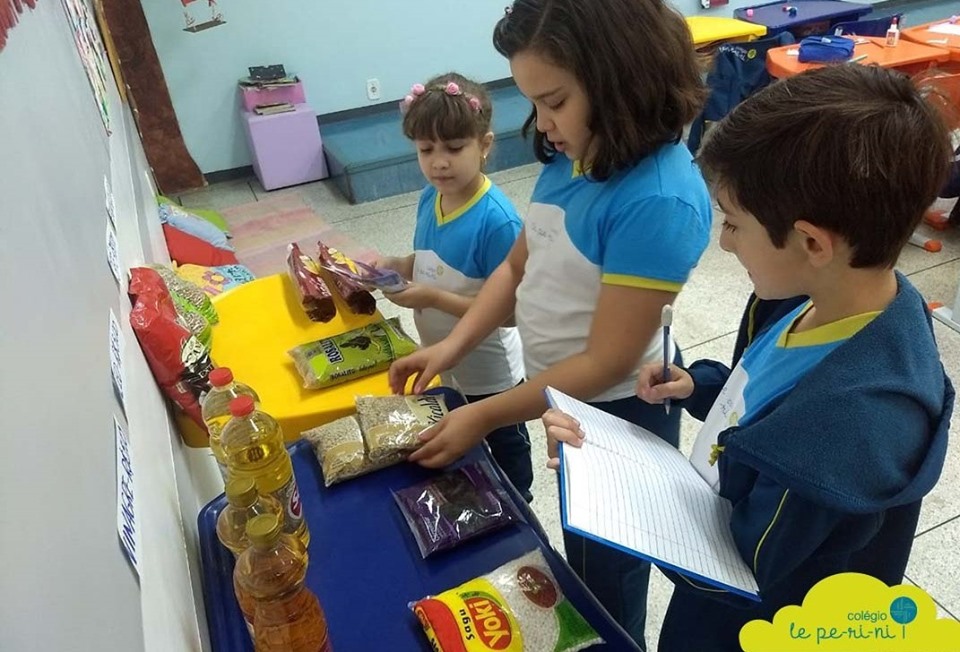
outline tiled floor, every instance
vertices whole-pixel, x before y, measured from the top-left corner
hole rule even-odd
[[[735,258],[721,251],[716,243],[720,220],[715,218],[713,241],[677,302],[675,330],[687,361],[703,358],[729,360],[742,309],[751,287]],[[907,571],[908,579],[930,593],[937,601],[943,617],[960,617],[960,458],[960,426],[954,425],[945,469],[938,485],[925,502],[913,555]],[[375,247],[385,254],[402,255],[410,252],[417,192],[355,206],[348,205],[328,180],[272,193],[299,193],[324,218],[364,245]],[[898,264],[929,301],[952,303],[960,277],[960,233],[938,234],[944,244],[942,252],[933,254],[908,245]],[[529,423],[534,442],[535,496],[533,507],[556,547],[563,547],[557,510],[557,489],[554,473],[545,468],[545,438],[540,422]],[[256,200],[268,195],[255,179],[220,184],[180,197],[184,206],[222,208]],[[522,216],[526,211],[539,166],[531,165],[492,174],[493,179],[516,204]],[[651,578],[648,636],[652,651],[672,588],[668,581],[657,572]],[[954,382],[960,382],[960,333],[934,323],[944,365]],[[685,414],[681,448],[688,453],[699,424]],[[409,312],[381,299],[380,308],[386,316],[400,315],[411,332],[415,332]]]

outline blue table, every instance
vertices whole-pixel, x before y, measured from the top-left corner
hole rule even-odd
[[[774,2],[755,6],[736,9],[733,16],[738,19],[766,26],[768,37],[788,30],[798,38],[810,34],[828,32],[830,26],[838,22],[855,21],[872,11],[872,6],[838,0],[792,0],[785,2]],[[793,16],[787,9],[793,7],[797,9]],[[752,9],[753,15],[748,17],[747,12]]]
[[[402,489],[430,477],[434,472],[406,463],[325,489],[313,449],[303,441],[289,447],[311,536],[307,585],[317,594],[327,616],[332,647],[339,652],[430,652],[430,645],[408,603],[463,583],[539,547],[543,552],[566,596],[608,644],[591,649],[639,650],[596,601],[561,557],[550,547],[540,524],[509,482],[503,482],[525,521],[423,561],[408,527],[394,501],[390,490]],[[222,495],[203,508],[198,517],[203,575],[204,598],[213,652],[252,652],[252,645],[232,589],[233,556],[216,540],[215,520],[227,502]],[[476,447],[460,463],[491,459],[485,447]]]

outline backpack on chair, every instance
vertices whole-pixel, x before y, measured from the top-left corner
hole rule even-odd
[[[771,83],[773,79],[766,70],[766,55],[768,50],[796,42],[790,32],[783,32],[775,36],[754,41],[723,44],[717,47],[711,71],[707,76],[706,82],[709,90],[709,95],[703,111],[691,125],[688,141],[688,148],[696,155],[703,137],[712,123],[718,121],[724,117],[743,100]]]

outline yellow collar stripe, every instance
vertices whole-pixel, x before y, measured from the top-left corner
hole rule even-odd
[[[879,315],[880,311],[869,312],[855,315],[799,333],[793,333],[792,330],[813,305],[808,302],[803,309],[784,332],[778,338],[777,346],[788,348],[820,345],[835,342],[843,341],[852,337],[869,324]]]
[[[485,176],[483,182],[475,194],[464,204],[452,212],[448,215],[443,215],[441,206],[442,196],[438,192],[435,199],[435,213],[438,227],[451,222],[465,213],[477,203],[489,190],[492,186],[490,179]]]

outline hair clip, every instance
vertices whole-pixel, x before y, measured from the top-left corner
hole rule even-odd
[[[436,91],[442,91],[446,94],[453,97],[464,96],[472,110],[478,113],[482,113],[482,104],[478,97],[464,94],[456,82],[451,81],[445,85],[433,87],[429,90]],[[399,103],[399,108],[402,114],[406,114],[412,104],[419,97],[425,94],[428,89],[423,85],[418,83],[413,85],[410,91]]]
[[[507,6],[504,8],[504,12],[505,16],[510,16],[512,13],[512,8],[511,6]]]
[[[410,106],[415,100],[416,98],[425,94],[426,90],[423,84],[417,83],[411,87],[410,92],[400,101],[399,106],[401,113],[404,114],[409,110]]]

